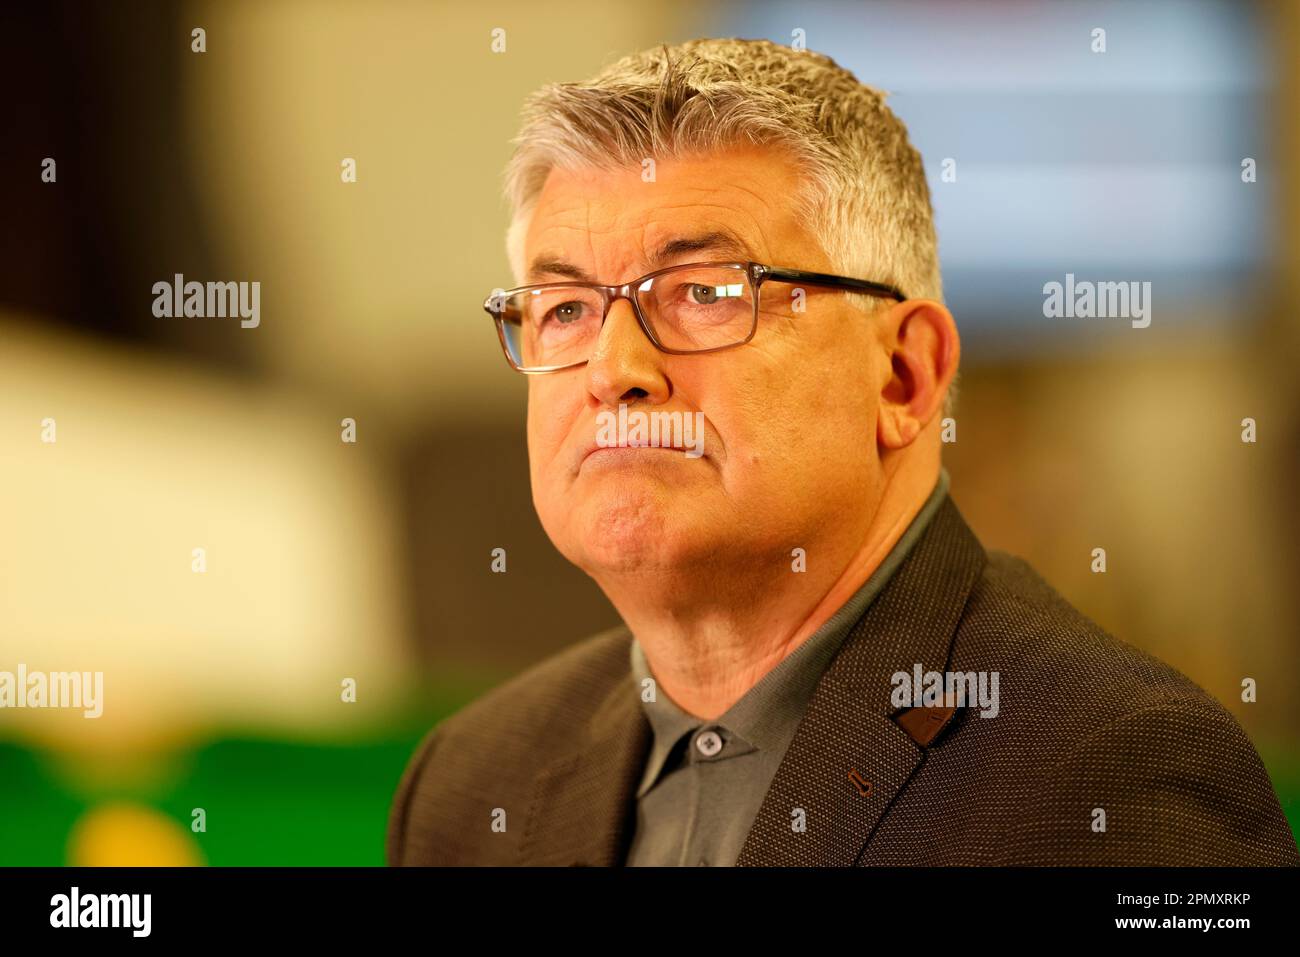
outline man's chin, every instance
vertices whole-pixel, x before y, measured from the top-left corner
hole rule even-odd
[[[699,499],[683,500],[679,493],[649,488],[638,483],[633,486],[594,492],[585,496],[570,515],[570,527],[577,537],[582,560],[578,564],[590,574],[655,569],[668,569],[689,563],[708,535],[708,513],[701,511]]]
[[[600,510],[639,509],[653,506],[664,510],[690,508],[692,499],[710,494],[722,484],[720,474],[703,458],[687,458],[679,452],[668,451],[616,453],[597,451],[585,460],[564,493],[571,502],[597,506]]]

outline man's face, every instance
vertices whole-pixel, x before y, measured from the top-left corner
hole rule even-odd
[[[880,496],[880,467],[876,445],[876,409],[891,368],[870,314],[853,307],[838,290],[804,286],[801,312],[791,284],[764,283],[757,330],[748,344],[705,355],[668,355],[656,349],[639,327],[629,300],[613,303],[590,361],[575,369],[529,377],[528,439],[533,500],[543,526],[561,553],[599,581],[602,573],[671,573],[750,562],[790,562],[791,550],[867,526]],[[659,161],[654,182],[643,182],[640,166],[616,171],[551,171],[524,240],[526,269],[539,259],[566,260],[597,281],[620,284],[665,266],[711,260],[745,260],[821,272],[835,271],[792,205],[801,177],[787,154],[769,148],[743,147],[698,158]],[[704,423],[703,456],[662,448],[596,448],[602,412],[616,413],[621,402],[634,412],[678,412]],[[712,248],[685,252],[663,261],[653,258],[666,241],[722,232],[740,245],[741,251]],[[574,277],[545,272],[527,274],[525,283],[560,282]]]

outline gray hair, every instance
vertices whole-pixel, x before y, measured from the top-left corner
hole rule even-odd
[[[922,158],[910,143],[905,126],[884,103],[886,94],[862,83],[828,56],[762,40],[720,38],[693,40],[625,56],[586,81],[548,84],[527,98],[505,177],[505,195],[512,209],[506,249],[517,282],[522,282],[524,239],[535,204],[551,169],[612,168],[641,165],[646,157],[686,156],[743,144],[775,144],[787,148],[804,171],[804,186],[794,201],[833,264],[834,272],[894,284],[910,297],[943,301],[932,208]],[[853,304],[870,310],[883,300],[848,293]],[[950,414],[955,397],[955,378],[944,405]]]

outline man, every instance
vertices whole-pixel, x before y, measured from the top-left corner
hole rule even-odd
[[[517,284],[486,301],[510,365],[529,374],[528,437],[534,506],[557,549],[598,583],[626,625],[588,639],[531,669],[442,722],[419,747],[400,782],[388,826],[389,863],[514,865],[1297,864],[1300,856],[1259,757],[1230,713],[1178,672],[1108,635],[1062,600],[1020,559],[983,549],[950,499],[940,437],[959,361],[959,334],[942,298],[930,204],[921,160],[882,98],[825,57],[761,41],[702,40],[626,58],[587,83],[548,86],[531,99],[508,178],[515,212],[507,243]]]

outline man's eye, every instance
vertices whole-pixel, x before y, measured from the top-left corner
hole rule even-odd
[[[562,324],[568,324],[581,318],[584,304],[576,300],[558,305],[551,310],[547,318]]]
[[[690,287],[690,297],[694,303],[703,305],[712,304],[716,302],[718,298],[718,292],[717,288],[711,285],[703,284],[692,284]]]

